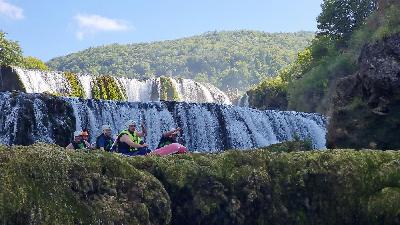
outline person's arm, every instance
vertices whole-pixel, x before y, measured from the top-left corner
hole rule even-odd
[[[92,147],[90,143],[85,140],[83,140],[85,144],[87,149],[92,149]]]
[[[74,147],[72,143],[71,143],[65,148],[74,150]]]
[[[164,137],[168,137],[169,136],[173,133],[181,130],[181,129],[179,126],[178,128],[174,129],[176,130],[168,131],[164,133],[163,134]]]
[[[143,137],[146,136],[147,132],[147,130],[143,123],[141,124],[142,132],[137,132],[137,134],[139,137]]]
[[[134,142],[130,139],[128,135],[124,135],[120,137],[120,141],[125,143],[129,145],[130,147],[139,148],[146,147],[149,145],[145,144],[141,145],[142,144],[138,144]]]

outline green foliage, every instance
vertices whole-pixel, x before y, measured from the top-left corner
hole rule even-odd
[[[398,190],[400,186],[399,167],[400,152],[338,150],[332,151],[317,151],[282,153],[277,152],[286,152],[285,147],[277,145],[266,149],[253,151],[229,151],[219,154],[197,154],[171,157],[131,158],[130,162],[136,168],[146,170],[151,173],[161,181],[170,196],[172,204],[172,224],[322,224],[326,225],[335,224],[396,224],[400,215],[398,209]],[[385,194],[386,201],[379,199],[381,192]]]
[[[329,98],[332,85],[336,79],[352,74],[356,69],[356,59],[349,54],[340,54],[342,55],[328,57],[324,60],[320,60],[319,65],[317,65],[303,75],[303,77],[289,84],[288,100],[290,109],[294,109],[298,111],[315,112],[315,111],[325,113],[329,106]]]
[[[357,61],[363,47],[367,44],[388,36],[400,31],[400,21],[399,17],[400,9],[399,5],[392,4],[385,8],[380,8],[380,10],[371,14],[371,10],[376,8],[376,4],[371,1],[350,1],[325,1],[320,18],[328,15],[335,16],[335,11],[329,12],[325,10],[335,10],[331,6],[346,4],[350,7],[361,7],[356,10],[367,10],[364,12],[359,11],[363,20],[356,24],[347,26],[348,30],[345,38],[339,39],[334,32],[322,32],[314,38],[311,44],[306,50],[299,54],[297,60],[281,71],[278,75],[283,81],[287,82],[287,93],[288,109],[292,110],[314,112],[326,113],[330,104],[330,97],[334,91],[335,84],[338,79],[353,74],[357,68]],[[263,99],[267,98],[259,93],[268,92],[268,86],[264,83],[256,89],[263,90],[256,93]],[[348,7],[338,8],[338,16],[334,19],[339,19],[343,16],[341,11]],[[363,16],[369,15],[368,19]]]
[[[397,224],[400,217],[399,207],[400,173],[400,152],[392,151],[364,151],[342,150],[310,151],[305,143],[290,142],[252,151],[228,151],[218,154],[192,154],[163,157],[154,156],[142,157],[123,157],[119,155],[96,151],[88,152],[68,151],[57,146],[38,144],[26,147],[0,147],[0,216],[3,224],[215,224],[312,224],[316,225],[351,224]]]
[[[9,40],[6,39],[6,33],[0,31],[0,66],[8,65],[19,66],[22,64],[23,60],[22,51],[18,43],[13,41]]]
[[[365,20],[371,13],[377,9],[377,0],[324,0],[322,6],[322,12],[317,18],[319,33],[322,34],[340,38],[346,38],[350,36],[352,32],[363,24]]]
[[[69,83],[71,88],[71,93],[68,95],[71,97],[77,97],[84,98],[86,97],[85,92],[76,74],[69,72],[64,72],[64,75],[66,79],[67,79]]]
[[[48,66],[42,61],[40,59],[30,56],[23,58],[22,67],[26,68],[27,69],[31,69],[46,70],[44,71],[49,70]]]
[[[390,149],[394,149],[400,146],[400,140],[398,137],[398,133],[397,124],[400,124],[400,97],[393,98],[388,106],[390,113],[385,116],[378,115],[372,111],[365,100],[360,96],[355,96],[350,102],[343,106],[335,108],[330,123],[328,140],[334,140],[334,143],[328,143],[337,146],[346,146],[359,149],[367,146],[374,149],[377,148],[385,150]]]
[[[374,196],[370,198],[368,205],[369,205],[368,209],[371,214],[375,217],[381,219],[379,220],[396,222],[399,220],[400,212],[400,188],[387,187],[381,190]]]
[[[373,37],[373,40],[379,40],[392,35],[400,32],[400,16],[399,18],[400,12],[400,7],[398,2],[397,4],[399,5],[392,5],[387,8],[383,16],[383,17],[385,17],[380,19],[380,24],[374,33]],[[376,15],[374,19],[378,19],[380,18]],[[373,22],[371,18],[371,20],[369,23]]]
[[[313,33],[309,32],[287,33],[278,33],[274,34],[251,31],[237,31],[233,32],[209,32],[202,35],[177,40],[149,43],[122,45],[116,44],[88,49],[77,53],[53,59],[48,62],[50,68],[63,71],[71,71],[77,73],[91,73],[96,75],[109,74],[119,76],[125,76],[133,78],[146,78],[154,76],[158,77],[163,76],[187,78],[210,83],[224,90],[233,90],[238,89],[244,91],[250,86],[258,83],[266,77],[273,76],[284,66],[293,61],[298,51],[304,48],[313,37]]]
[[[67,151],[63,148],[55,146],[37,144],[29,147],[16,147],[10,148],[0,147],[0,212],[1,224],[121,224],[169,224],[171,214],[169,197],[162,185],[150,174],[138,170],[127,164],[126,160],[107,154],[77,152]]]
[[[160,100],[173,101],[179,101],[179,98],[178,93],[171,80],[169,77],[165,77],[164,76],[160,77],[161,88],[160,92]]]
[[[298,136],[297,138],[296,136],[293,141],[288,141],[281,143],[271,145],[266,148],[268,151],[273,152],[283,153],[284,152],[289,152],[308,151],[313,151],[312,141],[310,140],[299,140]]]
[[[280,77],[282,76],[278,76],[274,78],[269,78],[265,80],[258,86],[248,91],[247,94],[249,97],[249,105],[252,107],[256,107],[262,109],[280,109],[285,110],[287,107],[287,83]]]
[[[92,98],[96,99],[111,100],[126,100],[126,97],[120,88],[118,88],[122,85],[118,85],[116,80],[111,76],[107,76],[103,75],[105,76],[97,76],[92,82]]]

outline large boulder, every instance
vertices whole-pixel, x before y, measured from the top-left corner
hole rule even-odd
[[[367,45],[363,48],[359,58],[359,71],[353,75],[343,78],[338,81],[335,94],[333,98],[331,110],[331,117],[328,129],[328,147],[334,148],[339,147],[364,148],[397,149],[400,147],[400,106],[400,33],[392,36],[375,43]]]

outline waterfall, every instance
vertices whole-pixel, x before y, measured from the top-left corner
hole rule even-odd
[[[155,99],[152,99],[151,97],[154,90],[153,90],[155,82],[151,79],[142,81],[136,80],[138,79],[120,78],[116,78],[123,87],[124,90],[127,97],[127,100],[131,102],[140,102],[138,101],[146,102],[154,100],[159,100],[159,98]],[[158,89],[157,92],[158,94]]]
[[[83,89],[85,93],[85,97],[91,100],[92,96],[91,90],[92,92],[91,86],[93,81],[92,80],[92,76],[88,75],[82,75],[78,76],[79,81],[82,86]]]
[[[40,70],[29,70],[16,67],[14,69],[18,75],[20,80],[23,84],[27,93],[53,93],[66,94],[70,92],[70,86],[66,78],[64,77],[62,72],[38,71]]]
[[[228,104],[228,105],[232,104],[228,97],[223,92],[212,85],[199,83],[192,80],[186,79],[180,79],[176,80],[172,79],[174,85],[178,92],[181,101],[186,102],[209,103],[216,102],[222,104]]]
[[[249,97],[247,93],[246,93],[241,97],[240,98],[237,103],[238,106],[249,107]]]
[[[325,148],[326,119],[319,114],[269,110],[265,111],[242,107],[209,103],[161,102],[125,102],[59,97],[37,94],[13,93],[5,92],[0,94],[0,140],[2,144],[29,144],[40,141],[65,145],[71,140],[73,131],[87,128],[91,134],[90,141],[94,142],[96,136],[100,134],[102,124],[109,124],[112,128],[114,135],[125,129],[124,125],[127,120],[132,119],[136,121],[139,126],[142,122],[147,128],[148,134],[145,139],[152,150],[157,146],[162,133],[178,126],[182,127],[181,140],[191,151],[197,151],[214,152],[229,149],[248,149],[262,147],[297,138],[311,140],[315,149]]]
[[[50,93],[65,96],[70,96],[73,86],[63,72],[31,70],[13,67],[15,74],[23,84],[24,88],[27,93]],[[176,100],[183,102],[212,103],[227,104],[231,104],[231,102],[225,93],[210,84],[204,84],[187,79],[164,78],[171,82],[172,87],[168,87],[177,92]],[[162,83],[159,78],[153,78],[145,80],[141,80],[118,77],[109,77],[118,87],[120,92],[126,97],[125,101],[136,102],[144,102],[165,100],[161,96]],[[76,74],[77,82],[84,92],[84,98],[90,99],[92,96],[93,87],[98,85],[97,77],[86,74]],[[104,88],[108,90],[115,88],[110,86]]]

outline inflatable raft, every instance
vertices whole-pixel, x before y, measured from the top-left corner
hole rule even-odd
[[[180,144],[176,143],[172,143],[172,144],[165,146],[161,148],[155,150],[148,154],[153,155],[158,155],[163,156],[173,154],[183,154],[188,152],[187,148],[184,146]]]

